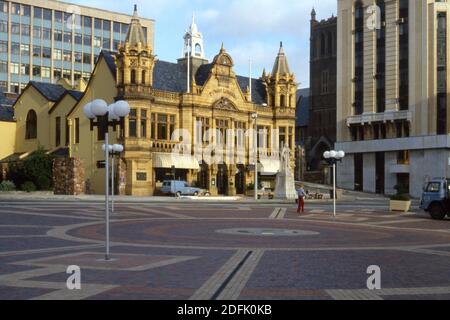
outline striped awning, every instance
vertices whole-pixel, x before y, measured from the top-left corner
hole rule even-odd
[[[276,175],[280,170],[281,163],[280,160],[278,160],[267,158],[261,158],[260,160],[261,166],[262,164],[261,173],[263,175]]]
[[[171,169],[173,165],[177,169],[186,169],[199,170],[200,168],[199,162],[194,156],[174,153],[153,153],[153,168],[160,168]]]

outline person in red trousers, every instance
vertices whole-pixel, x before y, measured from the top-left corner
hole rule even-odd
[[[304,209],[306,193],[303,185],[300,185],[300,187],[297,191],[298,197],[298,206],[297,213],[303,213],[305,212]]]

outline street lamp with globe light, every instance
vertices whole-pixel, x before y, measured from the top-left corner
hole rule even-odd
[[[333,169],[333,212],[335,218],[336,216],[336,166],[337,162],[341,162],[342,160],[345,156],[345,152],[343,151],[337,151],[331,150],[333,151],[328,151],[324,152],[323,156],[330,166],[332,165]]]
[[[97,99],[87,104],[83,107],[85,116],[90,120],[90,130],[93,131],[94,127],[98,127],[102,132],[105,132],[105,143],[103,147],[105,154],[105,198],[106,242],[105,240],[106,249],[105,260],[109,260],[110,251],[109,244],[109,153],[114,151],[114,147],[109,145],[109,127],[112,127],[115,132],[118,125],[123,133],[124,127],[125,117],[129,115],[130,109],[129,104],[125,101],[122,100],[108,106],[108,105],[103,99]]]
[[[254,196],[256,202],[258,199],[258,144],[257,140],[258,136],[257,127],[258,114],[256,112],[251,115],[251,118],[254,122],[254,129],[255,133],[254,138],[254,147],[253,145],[254,150],[253,150],[255,166],[254,171],[255,178],[254,181],[254,191],[255,195]]]

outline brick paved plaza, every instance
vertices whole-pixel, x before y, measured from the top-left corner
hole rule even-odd
[[[311,299],[450,299],[450,221],[433,221],[424,213],[393,214],[388,212],[385,200],[374,200],[356,204],[352,202],[339,204],[338,217],[333,219],[329,204],[309,204],[306,214],[298,217],[292,204],[249,204],[236,202],[217,204],[187,202],[170,198],[167,203],[117,203],[111,226],[111,243],[112,261],[104,262],[104,213],[102,204],[86,202],[0,201],[0,299],[199,299],[203,300],[228,299],[279,299],[286,300]],[[367,291],[367,268],[374,264],[381,268],[382,290]],[[78,265],[81,269],[81,290],[68,290],[66,268],[71,265]]]

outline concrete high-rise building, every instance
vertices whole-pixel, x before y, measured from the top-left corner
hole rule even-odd
[[[448,78],[450,51],[448,47],[449,37],[450,3],[446,1],[418,0],[338,0],[337,112],[337,149],[342,149],[348,154],[338,169],[338,184],[345,188],[388,194],[394,193],[395,186],[407,186],[412,196],[419,196],[425,181],[430,178],[449,176],[450,138],[449,85]]]
[[[30,80],[55,83],[60,78],[67,79],[69,83],[73,84],[81,79],[88,81],[95,65],[96,60],[102,50],[118,51],[119,46],[123,43],[126,37],[131,16],[123,14],[52,0],[24,0],[6,1],[0,0],[0,91],[20,93]],[[140,18],[144,33],[152,49],[154,38],[154,20]]]

